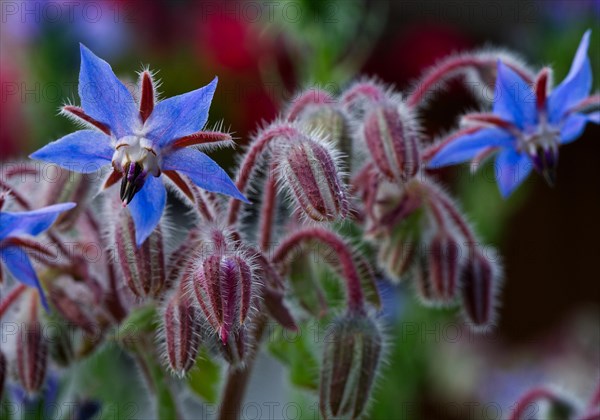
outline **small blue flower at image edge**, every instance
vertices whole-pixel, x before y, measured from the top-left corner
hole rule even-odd
[[[492,113],[468,114],[463,117],[464,122],[473,126],[441,147],[428,164],[428,168],[437,168],[460,163],[496,153],[495,169],[498,186],[503,197],[508,197],[527,177],[533,168],[542,175],[551,186],[555,181],[559,146],[572,142],[581,136],[588,121],[600,124],[600,112],[596,111],[586,114],[579,112],[586,108],[587,102],[592,102],[595,98],[589,97],[592,86],[592,70],[587,53],[592,32],[588,30],[583,36],[567,77],[548,94],[550,71],[547,67],[541,71],[532,85],[502,61],[498,62],[494,101]]]
[[[217,84],[217,77],[206,87],[156,102],[155,84],[149,71],[141,71],[139,100],[135,99],[125,85],[117,78],[109,64],[95,55],[81,44],[81,64],[78,89],[82,107],[67,105],[62,108],[62,113],[91,128],[71,133],[49,144],[32,154],[31,158],[53,163],[70,170],[85,173],[93,172],[104,166],[112,165],[112,170],[103,187],[107,188],[121,180],[120,196],[124,206],[128,206],[136,229],[136,242],[139,247],[158,225],[166,204],[166,191],[162,176],[166,176],[179,186],[182,182],[181,175],[185,176],[198,186],[211,192],[224,194],[243,201],[248,201],[221,167],[200,150],[186,146],[201,145],[209,140],[226,140],[232,138],[227,134],[202,131],[207,122],[209,109]]]
[[[76,203],[62,203],[31,211],[19,212],[0,212],[0,259],[2,263],[17,281],[27,286],[37,289],[43,305],[48,311],[49,307],[43,289],[27,254],[20,245],[19,238],[27,236],[35,236],[44,232],[52,225],[60,214],[75,207]]]

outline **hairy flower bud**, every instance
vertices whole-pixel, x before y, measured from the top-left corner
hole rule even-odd
[[[163,248],[163,238],[160,224],[155,230],[143,243],[139,248],[136,244],[134,223],[128,211],[121,211],[118,216],[118,221],[115,230],[115,256],[126,284],[136,297],[156,297],[160,295],[166,282],[165,263]]]
[[[413,237],[404,237],[400,235],[395,235],[383,238],[378,254],[378,262],[385,270],[391,280],[397,283],[401,281],[412,266],[418,245],[418,243]]]
[[[226,343],[230,333],[237,330],[246,320],[250,311],[255,291],[253,287],[253,266],[243,254],[226,255],[216,254],[209,256],[202,260],[198,266],[194,268],[191,277],[195,296],[209,324],[219,336],[222,342]]]
[[[77,282],[65,276],[57,277],[51,284],[49,296],[54,309],[67,321],[77,326],[91,336],[95,336],[98,332],[99,325],[94,315],[95,305],[93,304],[94,300],[94,292],[89,288],[84,286],[81,282]]]
[[[7,374],[7,362],[3,352],[1,350],[0,352],[0,401],[2,400],[3,392]]]
[[[458,242],[454,236],[445,231],[440,231],[430,240],[428,261],[429,267],[429,280],[431,291],[437,302],[446,304],[453,303],[457,293],[460,264],[461,250]]]
[[[34,393],[39,390],[43,383],[45,377],[48,360],[48,345],[43,334],[42,327],[37,315],[37,308],[33,308],[26,320],[22,324],[22,329],[17,339],[16,347],[17,363],[17,372],[19,380],[24,390],[30,393]],[[31,305],[36,306],[37,302]]]
[[[325,145],[311,139],[305,139],[285,148],[279,167],[286,186],[289,188],[296,202],[307,216],[316,221],[330,221],[345,217],[348,212],[348,202],[345,191],[339,176],[339,171],[334,154]]]
[[[391,104],[382,104],[373,107],[367,114],[364,121],[363,133],[366,144],[378,170],[390,181],[406,181],[414,176],[419,168],[419,149],[416,130],[412,126],[411,118],[407,111]]]
[[[492,262],[479,252],[475,252],[473,256],[467,262],[463,270],[461,279],[462,287],[462,301],[465,318],[476,328],[484,328],[490,325],[494,321],[495,291],[495,268]]]
[[[348,118],[345,112],[339,108],[330,104],[320,104],[307,107],[300,116],[300,120],[304,123],[309,131],[322,132],[327,133],[329,139],[334,147],[343,153],[347,156],[352,156],[352,139],[350,133]]]
[[[366,408],[381,357],[382,339],[379,328],[375,322],[365,315],[350,314],[335,320],[325,335],[326,339],[320,383],[320,410],[323,417],[343,417],[356,418],[362,415]]]
[[[168,301],[163,314],[163,326],[165,342],[166,356],[167,361],[170,368],[177,376],[182,377],[193,367],[199,350],[201,334],[201,319],[199,309],[193,305],[191,300],[187,293],[178,290]]]

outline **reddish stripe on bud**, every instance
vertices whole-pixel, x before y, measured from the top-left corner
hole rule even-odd
[[[239,328],[247,320],[254,292],[252,284],[252,270],[249,264],[242,258],[236,255],[232,256],[218,254],[209,256],[202,261],[193,274],[193,287],[196,298],[208,322],[217,333],[224,344],[228,341],[229,334]]]
[[[479,253],[475,253],[473,257],[469,259],[463,270],[462,277],[462,301],[465,315],[468,321],[476,327],[484,328],[493,322],[494,299],[494,272],[492,263]]]
[[[53,284],[50,293],[50,299],[54,308],[62,315],[64,319],[76,325],[93,337],[97,332],[95,319],[88,312],[89,308],[82,307],[81,303],[76,301],[63,290],[60,287]]]
[[[348,211],[348,201],[343,187],[338,175],[338,170],[332,156],[325,147],[312,140],[306,140],[296,144],[289,146],[284,153],[280,168],[287,185],[290,189],[298,204],[307,216],[316,221],[329,221],[345,217]]]
[[[182,377],[194,366],[200,345],[200,341],[201,333],[200,312],[192,303],[186,292],[183,287],[175,293],[167,303],[163,316],[163,320],[165,336],[166,354],[169,366],[176,375]]]
[[[459,271],[460,248],[458,243],[454,237],[442,231],[433,237],[430,243],[429,261],[429,271],[431,290],[433,293],[435,300],[441,303],[453,303],[456,296]]]
[[[142,245],[138,248],[135,241],[135,229],[133,221],[128,211],[121,211],[118,217],[118,221],[115,230],[116,258],[125,282],[131,291],[138,297],[156,297],[160,295],[166,282],[165,264],[162,232],[159,225]]]
[[[26,321],[21,324],[23,329],[19,335],[16,345],[17,363],[17,373],[20,382],[25,391],[31,394],[39,390],[43,383],[45,377],[48,360],[48,345],[44,337],[41,325],[38,318],[38,299],[37,295],[31,295],[31,307]]]
[[[152,79],[150,74],[147,70],[142,73],[141,87],[140,110],[140,115],[143,123],[148,119],[152,112],[154,107],[154,89]]]
[[[110,136],[111,134],[110,128],[105,124],[96,120],[85,113],[83,109],[75,106],[67,105],[62,108],[62,110],[67,112],[99,129],[107,135]]]
[[[349,314],[341,318],[334,320],[326,335],[329,339],[325,342],[320,383],[320,411],[324,418],[334,417],[357,418],[364,414],[381,357],[382,339],[378,326],[369,317]]]
[[[364,124],[363,132],[367,146],[378,169],[386,178],[392,181],[405,181],[415,175],[419,167],[419,153],[416,135],[409,126],[410,122],[405,118],[395,106],[387,105],[381,105],[373,108],[366,116]]]

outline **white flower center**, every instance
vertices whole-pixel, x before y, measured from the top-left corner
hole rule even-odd
[[[160,176],[160,170],[158,152],[153,148],[151,142],[142,136],[134,135],[123,137],[117,141],[112,161],[114,165],[119,171],[124,172],[128,164],[133,163],[137,163],[145,173],[149,173],[155,176]]]

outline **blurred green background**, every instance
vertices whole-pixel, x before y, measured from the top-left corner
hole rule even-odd
[[[552,64],[557,82],[565,76],[584,30],[593,28],[590,56],[596,77],[600,68],[600,2],[591,0],[365,1],[341,0],[239,1],[2,1],[0,44],[0,160],[22,158],[38,147],[73,130],[71,124],[56,112],[67,99],[77,103],[76,87],[80,41],[109,62],[123,80],[133,81],[144,64],[157,71],[164,98],[200,87],[219,75],[219,86],[210,113],[210,124],[222,123],[234,133],[242,147],[261,123],[272,120],[301,88],[321,87],[338,93],[359,76],[368,74],[405,91],[424,69],[450,53],[498,45],[519,53],[534,67]],[[506,418],[509,405],[529,386],[551,382],[585,399],[600,376],[600,286],[599,279],[600,223],[599,127],[590,125],[581,139],[561,150],[557,187],[550,188],[537,176],[532,176],[509,200],[501,200],[489,166],[472,176],[464,166],[445,170],[438,174],[458,196],[482,238],[500,249],[506,273],[499,311],[499,325],[494,334],[477,338],[456,322],[455,313],[420,307],[409,286],[385,287],[384,321],[391,344],[378,386],[370,418],[464,419],[472,409],[472,418]],[[470,92],[454,84],[425,108],[422,116],[428,137],[451,130],[461,113],[477,106]],[[301,391],[288,396],[309,408],[315,401],[312,394]],[[214,158],[231,166],[234,161],[231,151],[219,151]],[[302,417],[313,418],[316,412],[307,408]],[[298,360],[310,357],[299,353]]]

